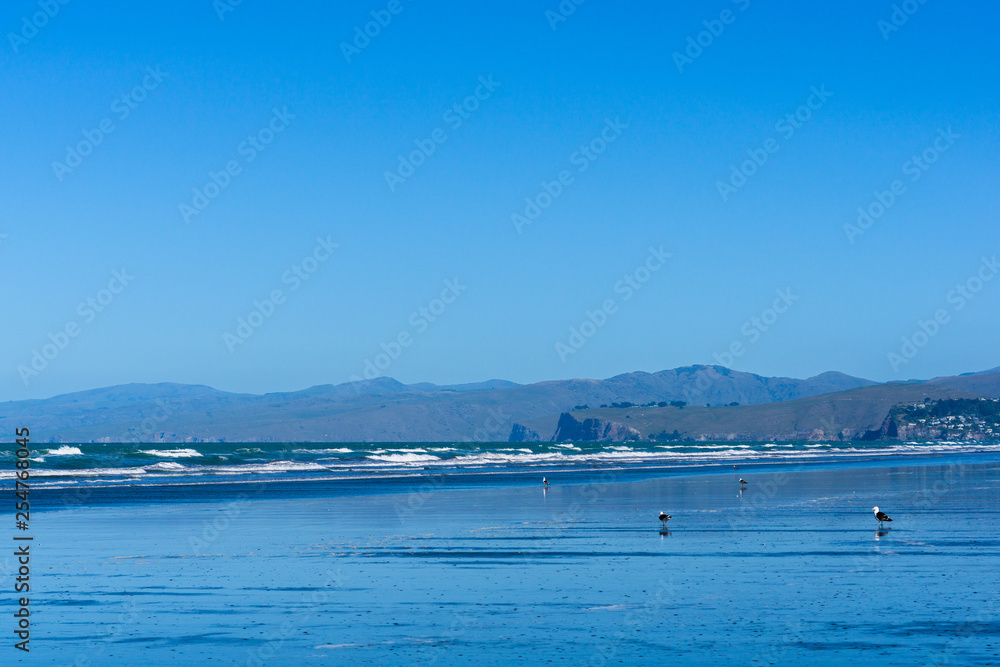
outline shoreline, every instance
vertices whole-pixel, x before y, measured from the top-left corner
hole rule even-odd
[[[168,478],[133,484],[88,485],[59,483],[34,486],[35,506],[47,511],[84,505],[95,506],[144,505],[223,501],[251,493],[262,499],[374,497],[452,490],[501,489],[537,486],[544,475],[556,486],[584,485],[609,482],[609,474],[615,483],[643,482],[655,479],[672,479],[733,474],[732,465],[739,465],[739,473],[753,483],[753,477],[763,474],[891,467],[916,467],[960,462],[971,465],[1000,462],[1000,451],[975,452],[949,452],[794,458],[784,460],[730,459],[723,462],[698,461],[668,465],[655,463],[626,466],[605,464],[478,470],[460,468],[410,469],[381,474],[363,473],[353,475],[331,476],[323,472],[300,474],[244,475],[237,479],[172,481]]]
[[[380,495],[221,498],[183,503],[92,505],[39,513],[34,522],[40,590],[32,643],[60,664],[99,653],[105,665],[142,651],[144,664],[199,663],[207,654],[226,664],[406,664],[518,664],[530,661],[563,664],[717,664],[723,656],[746,664],[913,665],[946,655],[959,664],[997,662],[1000,651],[1000,459],[992,455],[940,456],[928,461],[839,462],[793,470],[788,464],[760,470],[742,494],[730,470],[642,479],[585,477],[543,489],[540,484],[459,486]],[[880,531],[870,509],[877,504],[895,520]],[[665,533],[656,517],[662,510],[674,515]]]

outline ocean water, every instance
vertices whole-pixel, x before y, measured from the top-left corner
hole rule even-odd
[[[24,664],[91,665],[145,664],[488,665],[533,664],[947,665],[1000,664],[1000,452],[995,445],[782,443],[744,447],[720,443],[683,453],[629,445],[503,445],[267,445],[119,446],[72,444],[39,447],[37,508],[32,513],[32,654],[5,656]],[[876,504],[895,520],[880,531],[870,509]],[[436,456],[438,461],[385,459],[393,455]],[[673,515],[666,532],[655,517],[662,509]],[[484,460],[504,455],[525,455],[515,463]],[[16,565],[4,554],[0,566],[8,575]]]
[[[339,443],[333,444],[297,443],[97,444],[89,443],[33,444],[31,477],[37,489],[57,488],[142,487],[149,491],[176,486],[243,484],[275,482],[291,485],[310,482],[343,482],[344,489],[378,480],[413,480],[431,476],[460,475],[465,479],[535,472],[542,475],[588,470],[644,471],[690,469],[713,469],[721,464],[850,461],[974,452],[1000,452],[1000,443],[914,442],[785,442],[763,443],[721,442],[691,443],[547,443]],[[14,479],[13,450],[8,448],[0,458],[0,481]],[[388,481],[381,486],[394,489]]]

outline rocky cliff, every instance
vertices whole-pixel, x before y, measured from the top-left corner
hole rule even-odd
[[[541,438],[538,432],[520,424],[515,423],[512,428],[511,433],[508,439],[509,442],[540,442]]]
[[[608,420],[595,418],[587,418],[581,422],[568,413],[563,413],[560,418],[552,441],[620,442],[630,440],[639,440],[642,436],[638,430],[620,423]]]

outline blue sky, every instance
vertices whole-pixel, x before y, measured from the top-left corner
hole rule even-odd
[[[893,3],[666,2],[619,5],[591,0],[555,22],[556,0],[473,7],[420,2],[242,3],[222,12],[210,0],[146,7],[143,3],[15,2],[0,11],[4,136],[0,144],[0,255],[4,324],[0,331],[0,400],[17,400],[127,382],[198,382],[233,391],[265,392],[347,381],[370,367],[405,382],[463,383],[497,377],[526,382],[727,361],[739,371],[802,377],[833,369],[878,380],[945,375],[1000,366],[994,343],[1000,319],[1000,284],[990,259],[1000,253],[997,222],[998,60],[993,29],[1000,15],[996,4],[911,3],[893,26]],[[391,17],[346,57],[344,47],[367,22]],[[851,232],[860,207],[878,212],[883,214]],[[511,216],[535,215],[525,198],[547,205],[526,225]],[[731,182],[731,166],[751,174]]]

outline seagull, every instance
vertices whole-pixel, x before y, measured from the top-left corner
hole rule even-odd
[[[879,527],[881,528],[883,522],[892,522],[892,519],[883,512],[882,513],[876,505],[873,509],[875,518],[879,521]]]
[[[543,483],[546,487],[551,485],[550,484],[548,480],[547,479],[547,478],[543,477]]]
[[[747,485],[747,483],[742,477],[739,479],[739,483],[742,485]]]
[[[667,523],[672,517],[664,512],[659,513],[659,519],[661,520],[664,531],[667,527]]]

